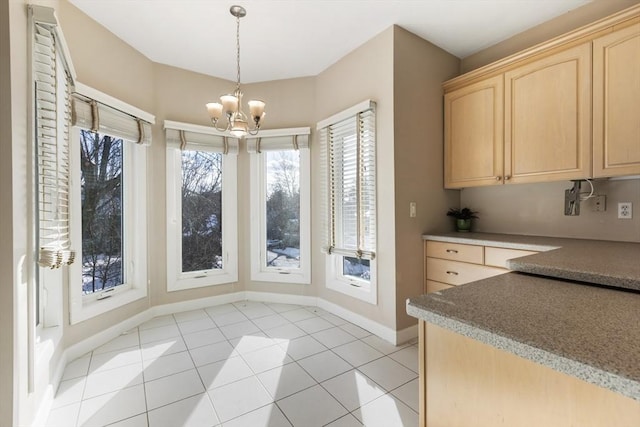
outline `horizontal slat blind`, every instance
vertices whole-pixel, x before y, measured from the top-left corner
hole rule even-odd
[[[369,108],[354,115],[320,129],[321,159],[327,166],[326,179],[328,194],[323,198],[326,202],[327,227],[324,248],[327,252],[371,260],[375,257],[376,239],[375,132],[375,104],[371,103]]]
[[[74,94],[72,102],[72,124],[80,128],[122,139],[144,145],[150,145],[152,140],[151,131],[151,123],[123,112],[84,96],[80,94]]]
[[[56,41],[52,26],[47,24],[34,23],[33,44],[33,75],[35,86],[35,112],[38,208],[38,224],[39,264],[45,267],[54,268],[73,263],[76,253],[70,249],[69,225],[69,161],[70,79],[65,70],[57,61]]]
[[[179,126],[173,127],[165,122],[165,130],[167,147],[185,150],[210,152],[214,152],[237,155],[239,151],[239,139],[215,134],[202,132],[198,132],[196,125],[187,125],[195,130],[186,130]]]

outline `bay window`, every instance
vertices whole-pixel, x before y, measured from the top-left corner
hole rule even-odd
[[[237,168],[238,141],[208,127],[170,121],[165,121],[167,148],[167,181],[167,289],[171,291],[236,282],[238,277],[237,266]]]
[[[310,177],[309,128],[270,130],[261,131],[259,138],[247,138],[247,149],[250,153],[251,187],[251,279],[257,281],[310,284]]]
[[[373,304],[377,303],[376,270],[376,159],[375,102],[366,101],[318,123],[317,128],[320,135],[323,193],[323,227],[325,235],[323,249],[327,256],[327,287]]]
[[[72,98],[72,128],[70,142],[71,186],[71,210],[72,216],[71,239],[76,247],[78,261],[71,266],[69,277],[71,323],[76,323],[147,296],[147,291],[146,148],[151,142],[151,125],[155,120],[153,116],[114,98],[78,83]]]

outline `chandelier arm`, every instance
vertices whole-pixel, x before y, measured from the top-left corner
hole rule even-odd
[[[219,128],[217,124],[219,120],[217,119],[211,119],[213,126],[217,131],[221,132],[225,132],[229,130],[230,128],[230,123],[228,120],[226,127],[222,128]]]

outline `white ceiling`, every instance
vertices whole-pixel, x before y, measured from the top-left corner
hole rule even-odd
[[[236,77],[235,56],[236,19],[228,13],[231,5],[240,3],[247,11],[247,16],[241,19],[240,28],[242,81],[246,83],[316,75],[365,42],[392,25],[396,24],[462,58],[527,29],[592,1],[587,0],[289,0],[69,0],[74,5],[153,61],[234,81]]]

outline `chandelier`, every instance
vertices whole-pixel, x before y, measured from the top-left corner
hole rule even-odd
[[[237,79],[236,88],[233,94],[224,95],[220,97],[220,103],[216,102],[206,104],[207,109],[214,127],[221,132],[229,131],[234,136],[240,138],[244,137],[248,134],[255,135],[258,133],[264,113],[265,103],[259,100],[250,100],[248,103],[253,129],[249,129],[249,125],[247,117],[242,110],[242,98],[243,94],[240,85],[240,18],[246,16],[246,11],[242,6],[234,5],[230,7],[230,12],[236,19],[237,29],[236,34],[237,58]],[[224,112],[227,120],[225,127],[219,127],[218,123]]]

